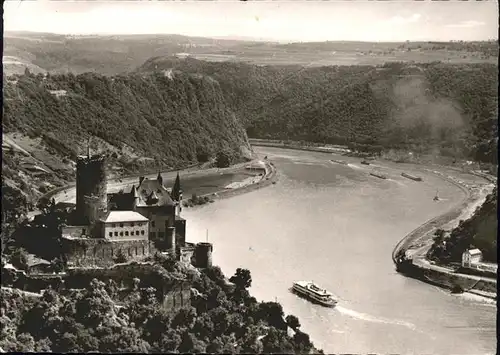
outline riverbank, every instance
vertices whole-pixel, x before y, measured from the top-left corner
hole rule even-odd
[[[265,169],[262,174],[261,178],[257,180],[253,179],[245,179],[244,181],[237,183],[231,188],[226,188],[213,193],[205,194],[200,197],[208,197],[214,199],[222,199],[236,196],[242,194],[254,191],[258,189],[266,187],[276,183],[278,178],[278,174],[276,168],[272,162],[265,161]]]
[[[493,188],[494,178],[483,174],[473,174],[488,180],[490,184],[479,186],[468,186],[452,176],[448,176],[440,172],[426,169],[428,171],[453,184],[464,192],[464,198],[454,208],[442,215],[430,220],[404,237],[395,247],[392,254],[393,261],[397,265],[399,256],[404,255],[409,259],[404,267],[400,267],[400,271],[406,275],[436,286],[450,290],[458,285],[466,292],[482,298],[491,299],[497,299],[497,292],[496,280],[492,278],[475,276],[456,272],[451,268],[444,266],[438,266],[430,262],[425,256],[433,244],[434,232],[438,228],[450,230],[456,227],[460,220],[465,220],[471,217],[477,208],[482,205]]]

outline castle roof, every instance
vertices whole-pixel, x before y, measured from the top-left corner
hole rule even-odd
[[[175,205],[169,193],[166,188],[162,185],[158,179],[150,179],[145,178],[141,182],[137,188],[139,195],[139,201],[137,206],[141,207],[154,206],[173,206]]]
[[[149,221],[147,218],[140,214],[136,212],[132,211],[110,211],[107,215],[105,219],[102,220],[103,222],[108,223],[133,222],[145,222]]]
[[[483,253],[478,249],[471,249],[466,251],[468,252],[468,253],[473,256],[474,255],[479,255]]]

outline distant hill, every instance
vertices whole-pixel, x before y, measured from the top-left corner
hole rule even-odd
[[[426,63],[422,64],[390,63],[380,66],[338,66],[307,68],[299,66],[260,66],[243,63],[219,63],[196,60],[191,58],[154,57],[137,70],[142,73],[166,70],[179,70],[211,76],[219,82],[225,98],[245,126],[250,137],[257,138],[286,139],[350,145],[354,148],[376,151],[391,149],[411,150],[417,152],[430,152],[493,163],[497,163],[498,66],[489,63],[464,64]]]
[[[498,42],[457,42],[443,43],[437,42],[391,43],[346,42],[291,43],[287,44],[247,40],[202,38],[176,35],[126,35],[104,36],[76,36],[23,32],[6,32],[4,36],[4,72],[9,75],[15,73],[21,74],[27,66],[33,74],[44,71],[55,72],[72,72],[76,74],[91,71],[107,75],[117,74],[133,70],[151,57],[171,55],[187,56],[208,61],[229,61],[246,62],[261,65],[301,65],[306,66],[343,65],[377,65],[395,61],[418,62],[442,61],[452,63],[498,63]]]

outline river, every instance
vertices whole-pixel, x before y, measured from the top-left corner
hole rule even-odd
[[[280,175],[277,184],[254,192],[218,201],[212,204],[183,211],[187,221],[187,240],[204,242],[207,228],[210,242],[214,243],[213,261],[230,277],[239,266],[251,270],[253,281],[250,291],[258,300],[279,301],[287,314],[299,316],[303,331],[309,333],[313,342],[327,353],[335,353],[466,354],[496,353],[496,306],[460,296],[451,295],[446,291],[396,273],[390,256],[394,246],[405,235],[427,220],[447,211],[463,199],[463,192],[452,184],[415,166],[405,165],[404,170],[422,176],[424,181],[416,182],[400,176],[403,165],[391,163],[376,163],[376,167],[360,165],[357,158],[339,158],[349,162],[348,167],[328,161],[335,157],[329,154],[264,147],[254,149],[275,163]],[[315,305],[290,293],[289,288],[294,280],[312,280],[334,293],[339,299],[338,307],[330,309]],[[369,175],[374,168],[389,176],[387,181]],[[442,200],[438,202],[432,201],[437,189]],[[478,178],[462,175],[472,181]]]

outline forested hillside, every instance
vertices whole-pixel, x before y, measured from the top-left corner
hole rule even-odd
[[[443,235],[437,235],[433,246],[429,253],[429,258],[443,262],[461,262],[462,254],[466,249],[473,248],[479,248],[483,253],[485,261],[497,262],[497,239],[498,225],[497,212],[498,194],[496,186],[492,193],[488,195],[484,203],[477,210],[471,218],[462,222],[459,226],[452,230],[449,237],[445,239]]]
[[[348,144],[354,147],[374,151],[391,148],[427,152],[437,152],[452,156],[491,162],[497,162],[497,119],[498,91],[497,66],[492,64],[449,64],[437,63],[417,64],[391,63],[380,66],[337,66],[310,68],[295,66],[259,66],[241,63],[217,63],[167,57],[156,57],[146,62],[137,72],[145,72],[175,69],[208,75],[218,81],[229,104],[244,124],[250,137],[314,141],[323,143]]]
[[[120,176],[143,170],[178,168],[209,159],[222,151],[237,159],[250,152],[245,131],[235,115],[227,105],[218,83],[212,79],[201,76],[179,73],[107,77],[97,74],[35,75],[28,73],[4,78],[4,107],[3,130],[4,137],[3,170],[3,185],[23,192],[29,199],[73,179],[76,155],[85,153],[89,137],[91,150],[105,152],[109,155],[110,173]],[[19,200],[17,195],[11,199]]]

